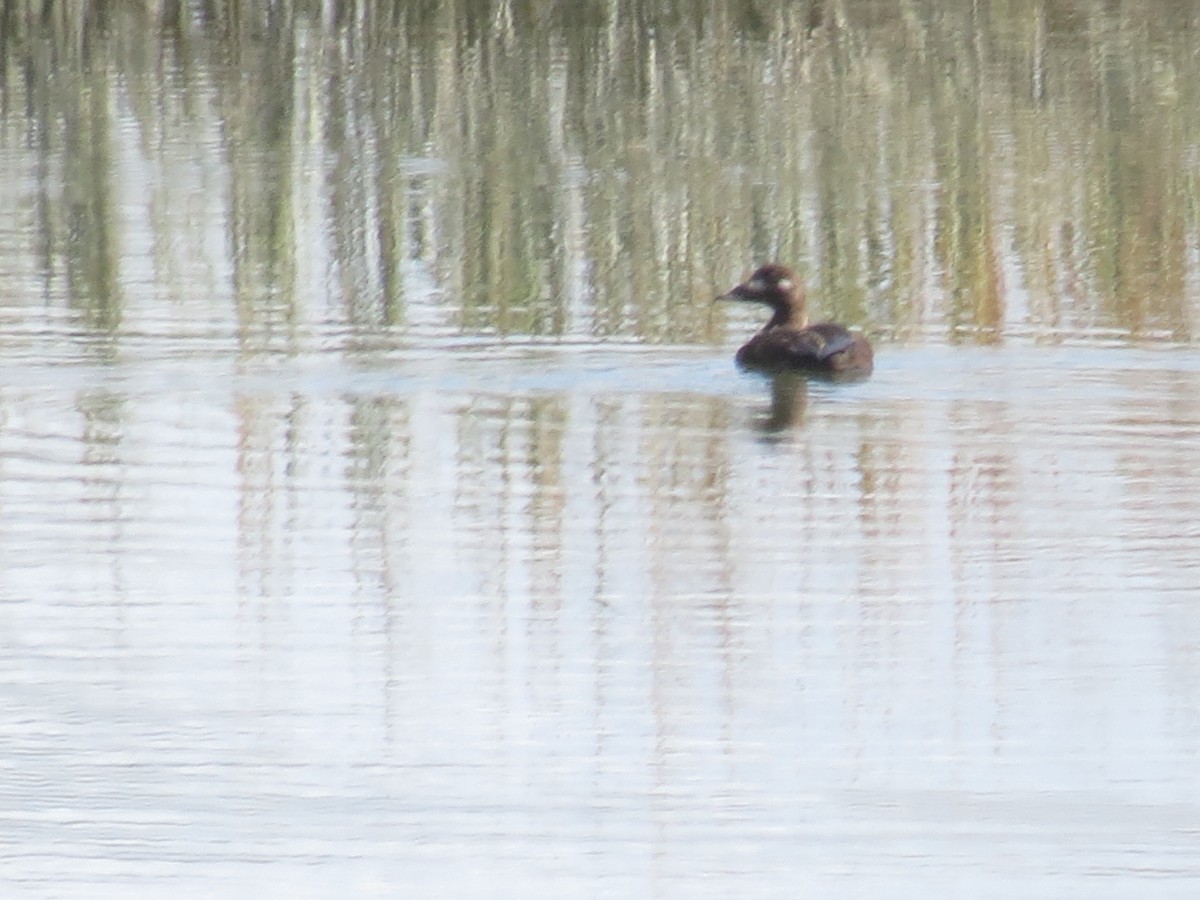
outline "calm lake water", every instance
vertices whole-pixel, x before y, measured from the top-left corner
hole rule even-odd
[[[30,2],[0,5],[0,683],[0,891],[6,897],[1195,897],[1200,884],[1200,74],[1195,62],[1196,11],[1173,3],[899,3],[509,4],[351,4],[326,16],[287,4],[166,4],[44,12]],[[806,276],[815,310],[869,332],[878,347],[875,377],[859,385],[771,381],[734,370],[732,353],[765,317],[711,301],[764,258],[784,258]]]

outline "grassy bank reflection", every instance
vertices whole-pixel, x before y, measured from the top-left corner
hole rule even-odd
[[[580,15],[498,0],[494,3],[346,5],[326,19],[294,4],[155,5],[154,9],[79,5],[70,13],[28,2],[3,4],[3,171],[23,224],[3,236],[6,254],[56,301],[92,310],[96,327],[120,332],[139,291],[155,298],[193,290],[181,278],[210,281],[219,315],[242,333],[247,352],[305,349],[316,326],[335,322],[352,335],[410,335],[417,321],[460,332],[699,342],[723,340],[723,323],[703,309],[703,298],[756,261],[775,256],[800,264],[829,314],[897,338],[996,341],[1012,335],[1191,339],[1195,323],[1197,181],[1192,153],[1200,128],[1191,34],[1196,12],[1178,4],[998,2],[945,11],[939,4],[806,3],[592,4]],[[186,312],[146,310],[175,320]]]

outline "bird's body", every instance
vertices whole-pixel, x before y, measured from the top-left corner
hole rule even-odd
[[[773,315],[764,327],[739,349],[735,358],[740,367],[767,372],[796,371],[842,380],[860,379],[869,376],[873,369],[873,350],[864,336],[835,323],[807,324],[804,290],[792,272],[782,265],[772,263],[759,268],[748,281],[738,285],[722,298],[763,303],[773,309]]]

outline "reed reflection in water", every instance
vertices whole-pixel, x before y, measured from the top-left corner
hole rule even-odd
[[[1175,3],[641,3],[550,8],[531,3],[259,4],[50,5],[0,1],[0,178],[10,202],[0,233],[0,712],[7,803],[0,821],[0,885],[31,896],[310,895],[718,896],[964,894],[971,896],[1192,896],[1199,873],[1197,787],[1198,408],[1195,10]],[[880,350],[875,377],[861,386],[758,380],[733,371],[732,349],[762,321],[757,312],[714,311],[710,298],[769,256],[797,265],[823,314],[870,331]]]
[[[162,14],[101,8],[66,28],[28,0],[4,3],[1,174],[13,197],[5,273],[25,279],[32,297],[66,298],[96,330],[120,331],[124,315],[151,296],[176,299],[169,327],[228,325],[231,306],[247,351],[295,352],[305,322],[339,321],[350,347],[433,332],[720,344],[747,324],[707,309],[702,300],[770,257],[799,267],[824,308],[815,311],[895,340],[990,342],[1021,335],[1054,342],[1079,338],[1191,341],[1196,326],[1196,137],[1200,129],[1194,61],[1195,8],[1171,2],[1102,4],[1030,0],[947,9],[940,3],[805,2],[583,5],[576,16],[519,3],[377,4],[319,19],[292,5],[157,5]],[[432,309],[423,300],[435,284],[444,292]]]
[[[1196,369],[1181,354],[1117,349],[1050,350],[1054,374],[1025,365],[1040,350],[896,352],[888,369],[864,386],[809,385],[804,426],[762,440],[763,384],[733,377],[726,359],[692,351],[635,352],[532,348],[439,376],[428,359],[403,357],[354,373],[299,364],[248,370],[214,386],[196,364],[156,360],[95,370],[44,368],[7,392],[3,492],[6,708],[13,809],[5,823],[6,877],[21,889],[68,895],[237,884],[260,893],[381,893],[393,887],[548,896],[562,891],[771,896],[799,879],[835,894],[885,888],[891,881],[997,897],[1019,887],[1121,893],[1150,870],[1164,894],[1183,896],[1195,879],[1196,695],[1197,476],[1191,459],[1200,424]],[[171,387],[150,397],[148,375],[166,373]]]

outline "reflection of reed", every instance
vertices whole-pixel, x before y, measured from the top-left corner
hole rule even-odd
[[[481,3],[352,5],[320,20],[292,3],[194,8],[167,1],[142,10],[11,2],[0,5],[4,108],[30,110],[23,136],[9,117],[6,144],[31,161],[45,186],[61,171],[65,190],[42,193],[40,247],[68,258],[69,292],[104,329],[122,321],[122,259],[131,252],[128,210],[140,202],[162,204],[148,224],[164,254],[159,279],[179,269],[164,257],[214,252],[213,241],[190,239],[191,216],[168,213],[169,189],[117,183],[117,174],[144,164],[168,181],[206,151],[203,135],[220,134],[228,206],[222,221],[229,259],[207,259],[209,271],[232,270],[234,313],[244,331],[271,330],[271,347],[296,340],[310,289],[362,332],[404,325],[407,260],[434,274],[458,327],[469,332],[618,335],[665,341],[720,340],[719,323],[696,313],[697,300],[765,256],[796,258],[832,308],[820,312],[897,333],[941,331],[958,339],[993,341],[1016,328],[1056,336],[1065,328],[1188,338],[1193,327],[1186,284],[1195,279],[1196,181],[1188,154],[1200,126],[1190,32],[1195,13],[1176,4],[1060,4],[936,11],[911,2],[880,11],[877,4],[759,3],[753,12],[717,3],[591,5],[577,15],[497,0]],[[437,173],[406,171],[405,161],[433,159]],[[1015,283],[1024,289],[1020,307],[1005,299]],[[118,139],[132,124],[140,135],[133,144]]]

